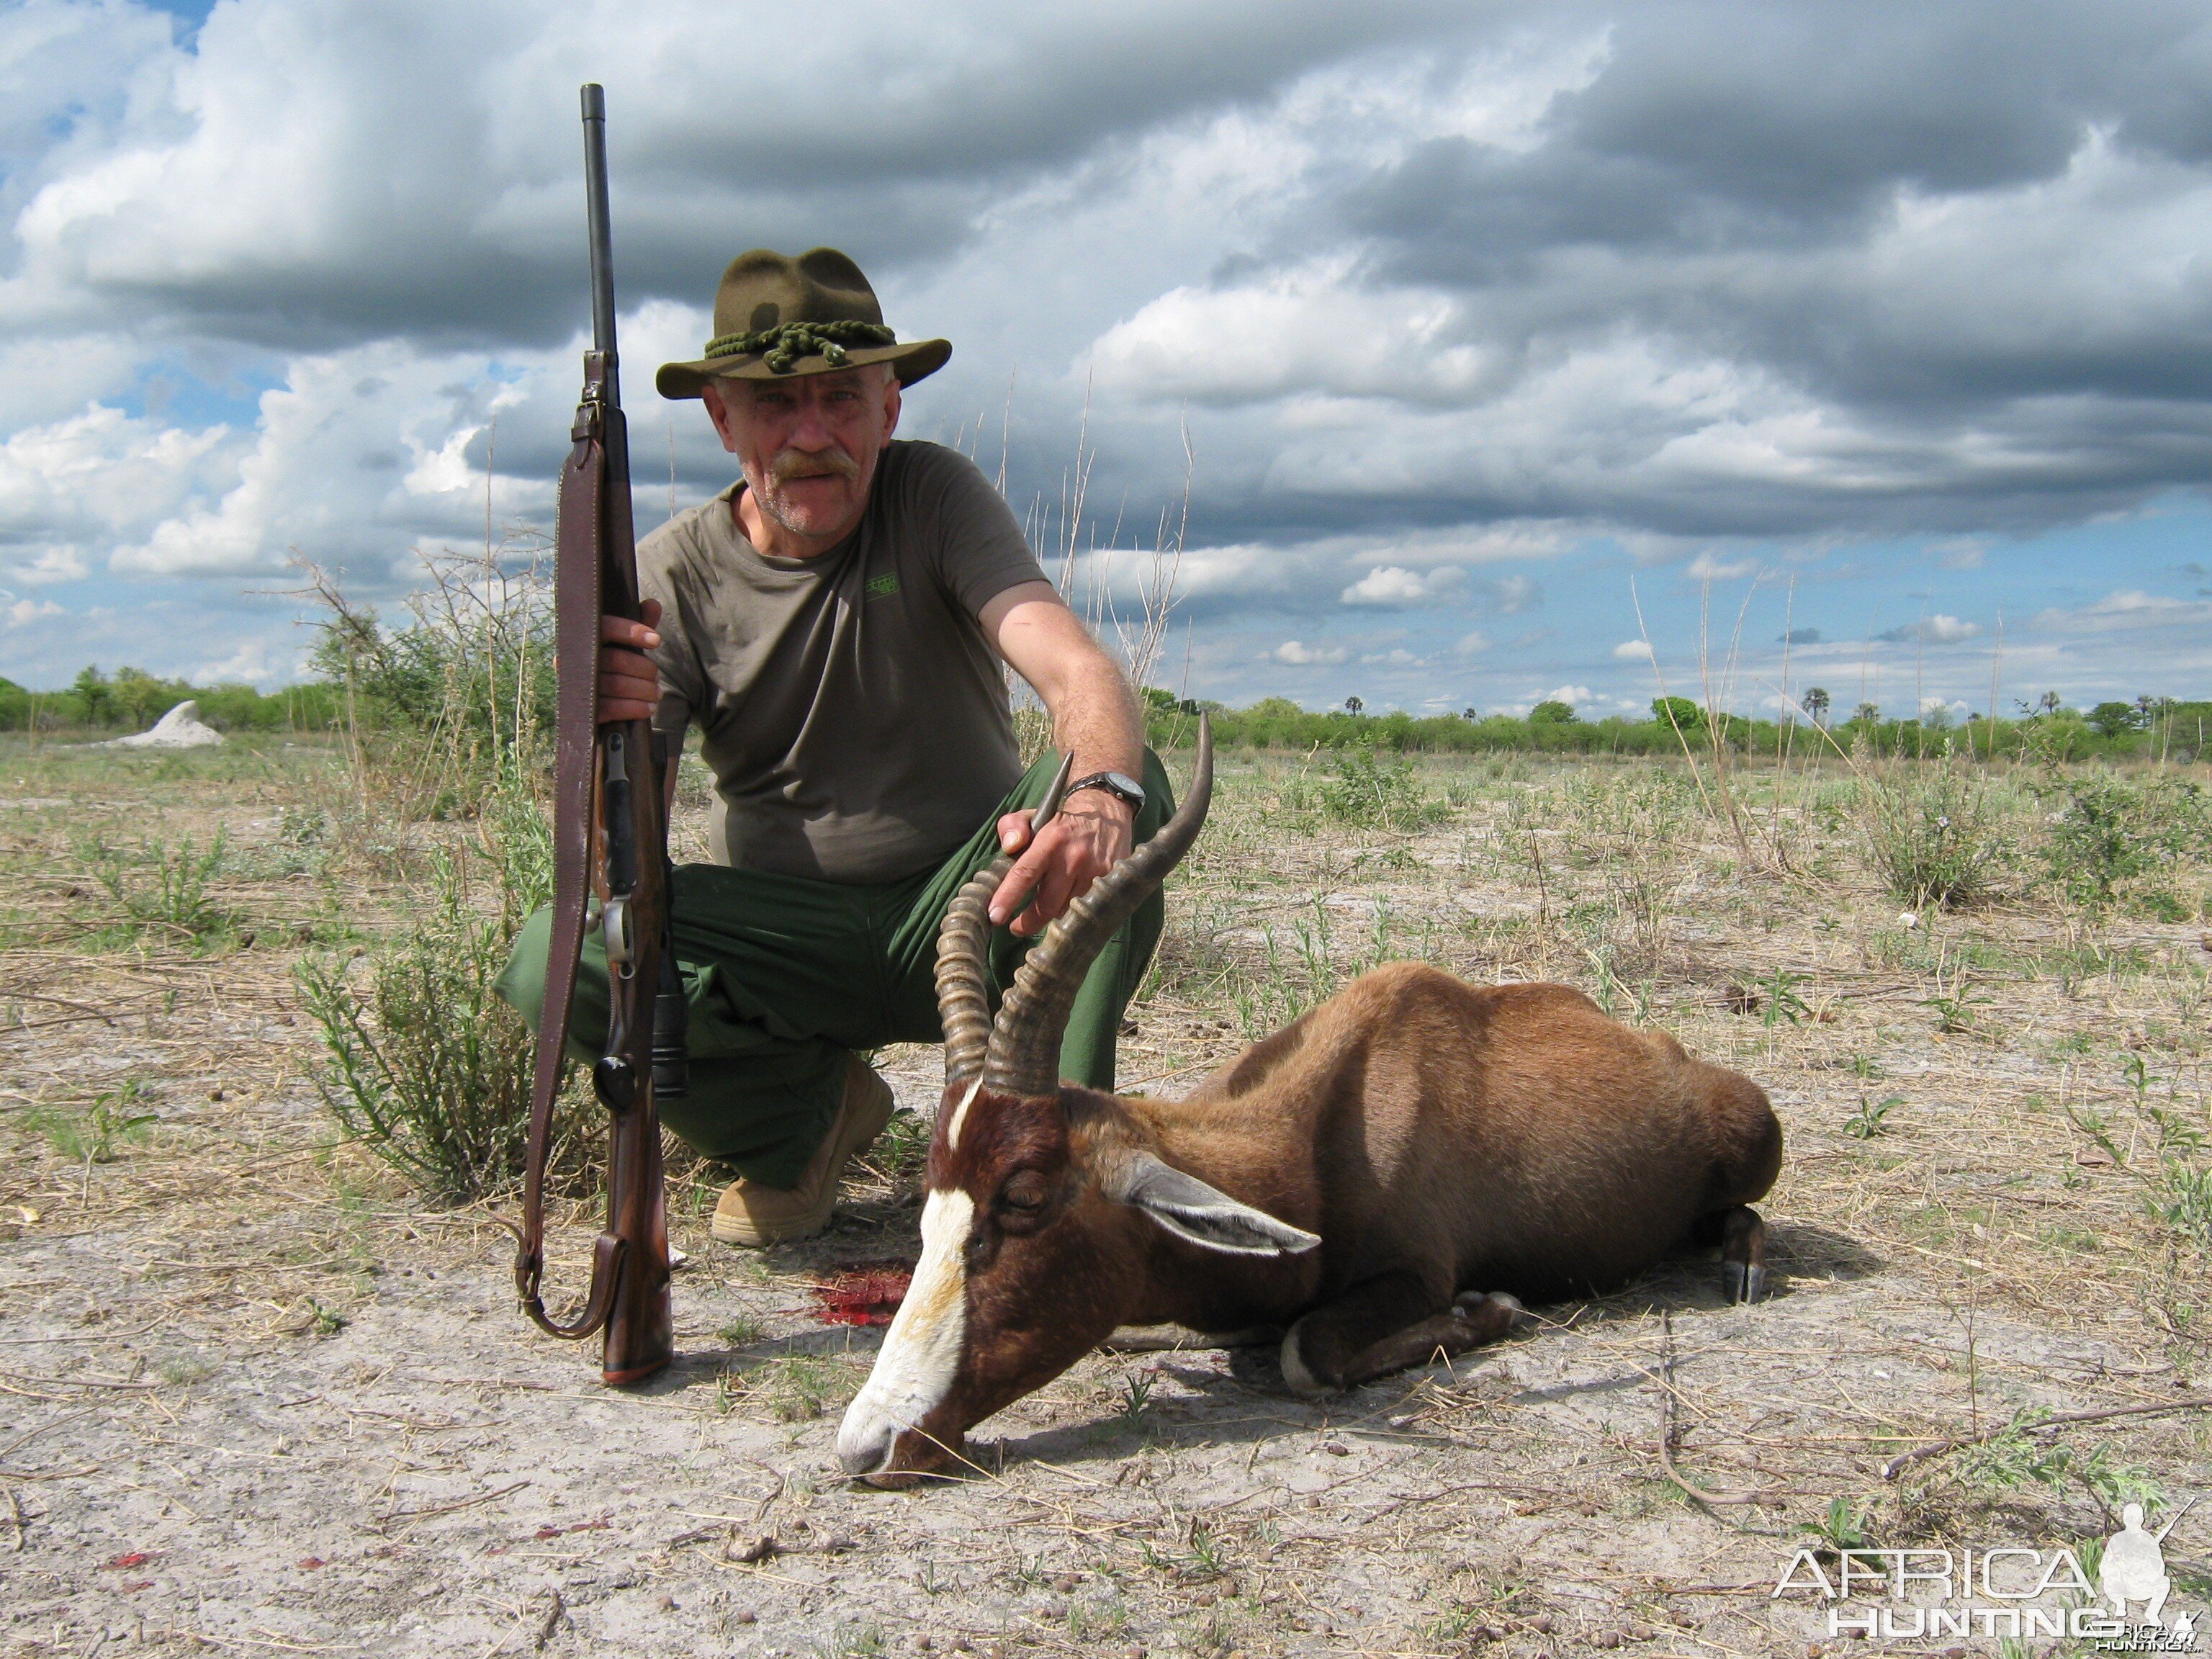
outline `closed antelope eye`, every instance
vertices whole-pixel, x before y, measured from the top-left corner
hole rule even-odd
[[[1034,1170],[1022,1170],[1013,1174],[1001,1188],[999,1200],[1001,1206],[1018,1212],[1034,1212],[1042,1208],[1048,1196],[1048,1184],[1042,1175]]]

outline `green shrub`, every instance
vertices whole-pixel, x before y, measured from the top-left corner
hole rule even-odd
[[[2151,1213],[2175,1232],[2187,1237],[2201,1249],[2212,1250],[2212,1165],[2196,1165],[2179,1156],[2170,1156],[2162,1162],[2160,1177],[2147,1203]]]
[[[2209,817],[2202,792],[2195,784],[2171,780],[2141,787],[2109,777],[2093,776],[2045,788],[2045,795],[2061,803],[2042,854],[2051,878],[2071,901],[2093,908],[2108,908],[2127,884],[2185,857],[2205,852]],[[2163,920],[2185,920],[2187,908],[2171,894],[2154,891],[2138,896],[2138,907]]]
[[[1316,793],[1325,814],[1342,823],[1405,832],[1438,822],[1449,810],[1420,792],[1413,763],[1402,757],[1386,763],[1380,760],[1375,749],[1343,751],[1334,760],[1331,775],[1319,784]]]
[[[542,817],[520,776],[510,776],[484,817],[478,850],[440,851],[431,860],[429,902],[420,921],[351,971],[344,958],[311,958],[299,969],[304,1003],[320,1030],[326,1053],[315,1079],[321,1098],[349,1138],[358,1140],[434,1199],[457,1204],[485,1196],[516,1180],[522,1171],[533,1069],[533,1041],[521,1018],[497,997],[494,988],[520,923],[550,893],[550,844]],[[556,1166],[573,1171],[575,1161],[574,1120],[565,1110],[556,1121]]]
[[[220,830],[203,853],[188,836],[173,849],[158,839],[149,839],[136,855],[112,847],[96,836],[78,848],[95,880],[115,905],[125,925],[133,933],[161,936],[199,948],[234,932],[237,918],[213,898],[209,886],[226,864],[226,838]]]
[[[1870,862],[1890,893],[1913,908],[1965,907],[1990,898],[2008,860],[2009,849],[1996,830],[1984,786],[1945,770],[1925,775],[1862,779],[1861,800]]]
[[[2098,908],[2111,904],[2118,884],[2148,866],[2149,853],[2140,824],[2139,792],[2110,780],[2085,780],[2072,785],[2044,852],[2052,878],[2072,901]]]
[[[56,1107],[34,1108],[24,1116],[25,1125],[44,1137],[57,1154],[72,1163],[102,1164],[115,1161],[118,1141],[141,1146],[150,1140],[152,1127],[159,1121],[156,1113],[136,1109],[146,1103],[143,1083],[135,1079],[97,1097],[88,1109],[80,1114]]]
[[[441,854],[434,860],[434,902],[428,915],[398,944],[368,956],[362,985],[349,977],[344,959],[312,958],[299,969],[305,1006],[319,1028],[328,1054],[316,1079],[319,1095],[349,1137],[359,1140],[436,1199],[459,1203],[483,1196],[520,1173],[526,1129],[532,1043],[522,1021],[497,1000],[492,987],[505,960],[510,929],[503,918],[476,910],[456,860]]]
[[[2182,923],[2191,920],[2194,914],[2189,904],[2175,893],[2165,889],[2150,889],[2136,895],[2130,907],[2133,914],[2148,920],[2167,923]]]

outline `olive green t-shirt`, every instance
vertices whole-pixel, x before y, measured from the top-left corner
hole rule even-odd
[[[1011,586],[1046,579],[1006,503],[973,464],[953,450],[925,442],[893,441],[882,455],[862,522],[840,546],[810,560],[762,556],[744,536],[732,507],[744,483],[656,529],[637,550],[641,591],[662,604],[662,646],[653,653],[665,690],[656,726],[672,733],[695,724],[720,799],[710,833],[713,858],[728,866],[846,883],[889,883],[936,866],[970,836],[1022,774],[1002,669],[978,621],[983,605]]]

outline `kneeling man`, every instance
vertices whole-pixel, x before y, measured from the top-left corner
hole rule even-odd
[[[861,270],[826,247],[792,258],[762,250],[739,256],[724,274],[702,357],[659,370],[663,396],[700,400],[743,475],[729,489],[657,529],[637,549],[645,623],[605,618],[600,714],[608,722],[651,717],[675,750],[694,725],[716,789],[709,863],[676,870],[672,927],[690,1007],[690,1097],[661,1103],[662,1121],[701,1153],[737,1166],[712,1222],[718,1240],[755,1246],[803,1237],[827,1225],[843,1168],[888,1122],[891,1091],[857,1053],[894,1042],[942,1041],[933,985],[938,928],[954,894],[1003,849],[1022,854],[994,898],[994,978],[1006,987],[1035,935],[1173,811],[1127,681],[1047,580],[1006,504],[969,459],[937,445],[894,440],[903,388],[944,365],[951,349],[943,339],[897,343]],[[1121,1017],[1157,945],[1163,909],[1155,896],[1098,957],[1082,988],[1061,1053],[1064,1076],[1110,1090]],[[1032,839],[1025,811],[1043,795],[1057,757],[1020,766],[1002,664],[1036,689],[1076,770],[1065,807]],[[550,912],[524,928],[499,989],[535,1026],[543,1004]],[[607,1018],[604,950],[589,935],[572,1010],[572,1049],[593,1059]]]

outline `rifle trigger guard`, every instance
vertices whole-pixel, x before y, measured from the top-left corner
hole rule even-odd
[[[606,957],[610,969],[630,969],[635,959],[627,896],[617,896],[609,898],[603,909],[602,922]]]

